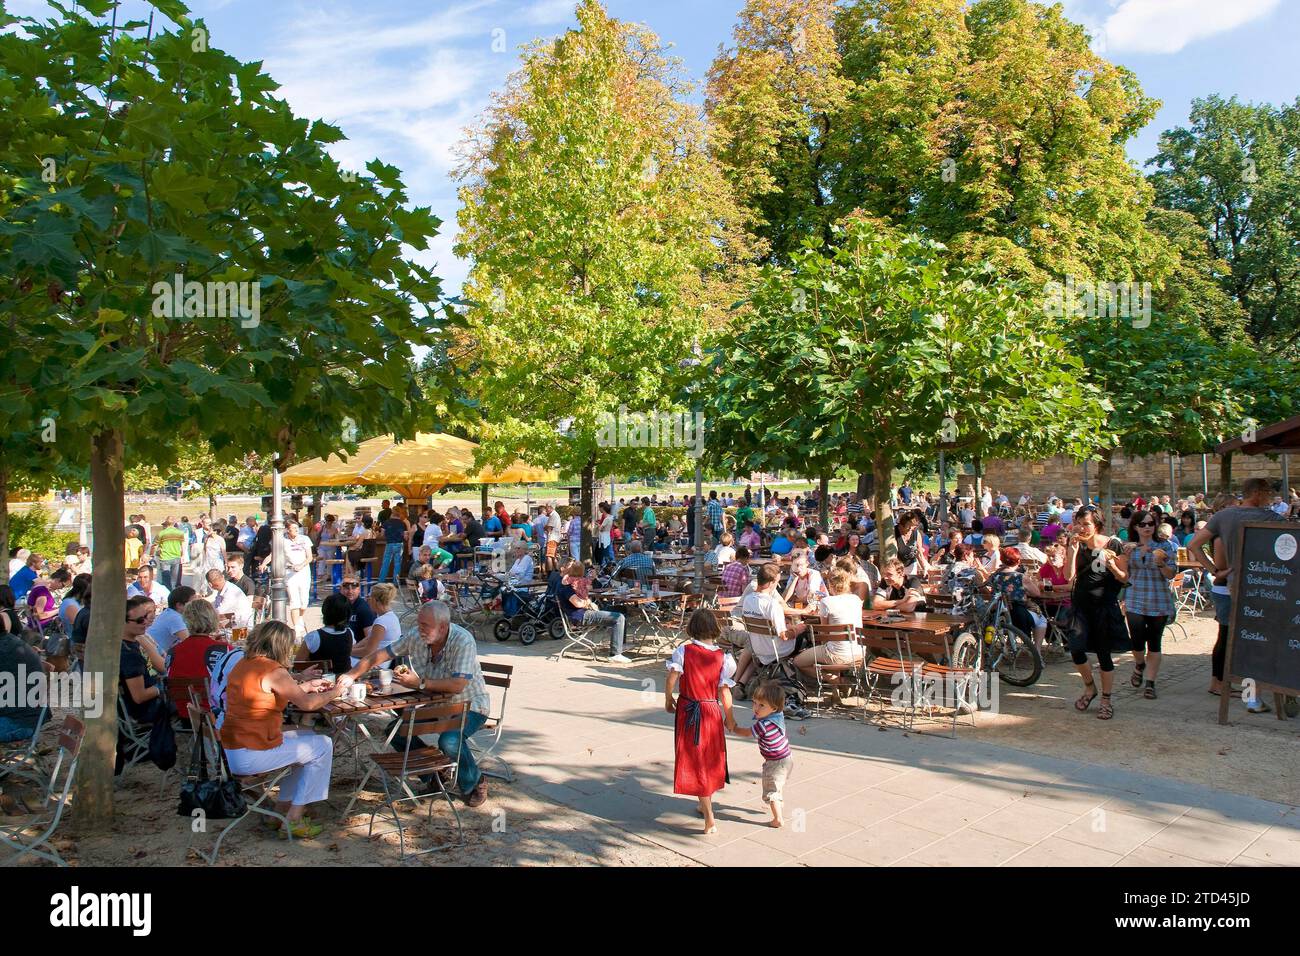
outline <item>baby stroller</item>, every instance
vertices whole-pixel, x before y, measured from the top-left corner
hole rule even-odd
[[[551,587],[548,583],[547,596],[535,596],[517,587],[507,578],[501,585],[500,594],[503,608],[513,607],[513,613],[507,613],[494,624],[493,632],[496,639],[503,642],[509,640],[512,635],[517,633],[523,645],[532,645],[539,635],[547,632],[550,616],[547,611]],[[550,606],[554,608],[554,601],[549,601]]]

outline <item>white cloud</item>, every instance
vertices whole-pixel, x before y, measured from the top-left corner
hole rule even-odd
[[[1115,10],[1105,21],[1104,36],[1107,51],[1158,54],[1177,53],[1190,43],[1231,30],[1270,14],[1278,5],[1279,0],[1121,0]]]
[[[577,5],[577,0],[536,0],[523,10],[523,18],[531,24],[548,25],[567,22],[572,18]]]

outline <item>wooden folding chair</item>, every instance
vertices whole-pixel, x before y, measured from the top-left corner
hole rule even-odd
[[[480,729],[491,734],[487,744],[481,744],[475,740],[477,733],[467,740],[476,759],[481,766],[485,760],[492,759],[502,766],[503,772],[483,770],[484,775],[513,782],[515,777],[512,768],[496,751],[503,733],[508,692],[512,682],[513,665],[481,661],[480,667],[485,685],[501,689],[501,694],[487,720]]]
[[[450,704],[437,704],[410,708],[409,715],[403,718],[406,747],[400,752],[373,753],[367,756],[384,785],[384,801],[371,812],[367,834],[373,836],[375,816],[386,807],[391,813],[398,832],[400,859],[463,845],[463,826],[447,786],[442,783],[443,775],[455,781],[465,744],[464,730],[468,709],[467,700]],[[442,797],[452,812],[456,827],[456,841],[407,853],[404,827],[396,805],[403,803],[419,804],[423,800],[428,802],[427,818],[431,823],[433,806],[438,796]],[[463,744],[462,749],[454,758],[432,746],[411,746],[418,737],[439,735],[450,731],[459,731]],[[413,792],[410,780],[433,777],[432,787],[422,794]]]
[[[0,843],[16,852],[6,863],[14,863],[28,854],[47,860],[59,866],[67,866],[58,851],[48,842],[58,826],[68,802],[76,771],[80,749],[84,736],[84,724],[69,714],[60,728],[57,755],[42,794],[40,808],[36,813],[9,823],[0,823]]]
[[[893,700],[893,688],[918,676],[920,665],[914,665],[900,631],[887,632],[864,628],[860,633],[861,642],[870,658],[866,666],[866,677],[868,689],[868,698],[864,705],[864,714],[873,699],[880,703],[880,715],[884,713],[887,701]],[[909,683],[904,721],[904,727],[910,727],[914,702]],[[882,683],[891,688],[889,692],[882,692]]]
[[[867,694],[864,655],[852,663],[820,663],[814,658],[814,668],[818,699],[816,710],[819,714],[824,706],[824,700],[830,690],[837,692],[843,687],[858,691],[863,703],[863,714],[865,719]],[[813,648],[831,643],[851,643],[856,647],[860,646],[858,638],[858,628],[851,624],[829,624],[814,621],[810,623],[810,633]],[[848,677],[846,684],[836,680],[833,686],[825,677]]]
[[[971,702],[972,687],[978,692],[979,671],[970,667],[952,666],[952,644],[946,635],[915,634],[909,637],[910,651],[914,657],[932,657],[949,661],[949,665],[926,661],[921,666],[922,681],[938,682],[944,688],[940,706],[952,707],[952,721],[950,736],[955,737],[956,722],[962,710],[969,710],[975,727],[977,704]],[[920,697],[929,715],[934,708],[933,695],[924,692]],[[914,687],[912,691],[917,692],[921,689]]]

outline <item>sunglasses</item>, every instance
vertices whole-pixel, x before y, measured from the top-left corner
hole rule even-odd
[[[143,617],[135,618],[128,617],[127,621],[131,623],[141,624],[146,622],[156,616],[151,612]]]
[[[1140,528],[1144,527],[1148,527],[1155,528],[1155,522],[1147,521],[1141,522],[1136,526]]]
[[[348,589],[359,588],[359,583],[355,582],[348,582],[346,581],[341,583],[341,588]]]

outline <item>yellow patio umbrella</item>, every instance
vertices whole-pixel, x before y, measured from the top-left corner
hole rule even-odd
[[[425,499],[450,484],[503,484],[552,482],[558,480],[557,472],[530,466],[517,461],[503,468],[474,469],[476,443],[446,434],[418,433],[413,439],[399,442],[391,435],[380,436],[361,443],[356,454],[344,460],[341,455],[298,463],[281,473],[283,487],[320,487],[358,484],[391,488],[410,501]],[[269,475],[263,484],[272,484]]]

